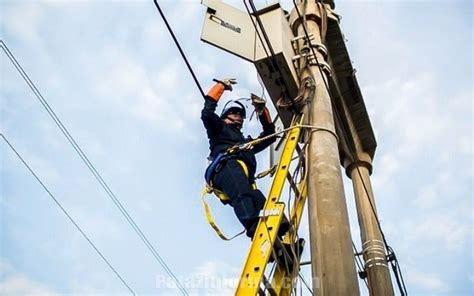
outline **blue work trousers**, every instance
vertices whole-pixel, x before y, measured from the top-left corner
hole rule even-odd
[[[264,208],[266,199],[262,192],[257,189],[252,188],[253,181],[246,175],[242,166],[238,163],[236,159],[230,159],[226,161],[217,169],[213,178],[213,185],[218,189],[222,191],[230,198],[229,205],[233,207],[235,213],[238,219],[245,228],[247,236],[252,238],[256,230],[259,212]]]

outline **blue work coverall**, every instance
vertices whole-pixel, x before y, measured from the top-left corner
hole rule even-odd
[[[230,199],[228,204],[233,207],[235,213],[238,219],[246,229],[246,235],[252,238],[255,232],[257,226],[259,213],[263,208],[266,200],[262,192],[252,186],[255,182],[256,162],[255,154],[265,149],[275,141],[277,137],[272,137],[256,144],[251,150],[239,151],[218,165],[212,176],[212,183],[215,188],[224,192]],[[201,118],[206,129],[210,147],[210,159],[215,159],[219,154],[224,152],[229,148],[237,144],[242,144],[252,140],[251,138],[245,138],[241,131],[233,125],[225,123],[215,112],[218,103],[211,99],[206,97],[202,111]],[[267,119],[261,116],[260,120],[263,130],[259,137],[264,137],[275,133],[275,127],[273,123]],[[246,175],[242,166],[237,160],[243,161],[247,167],[248,175]]]

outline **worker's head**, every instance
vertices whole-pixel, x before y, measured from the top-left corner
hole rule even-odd
[[[243,122],[246,117],[246,113],[245,106],[241,103],[238,101],[230,101],[225,105],[220,117],[221,117],[226,124],[232,125],[239,129],[241,129],[243,124]]]

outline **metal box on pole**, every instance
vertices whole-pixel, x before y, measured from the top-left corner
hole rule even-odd
[[[254,64],[275,106],[282,95],[282,92],[286,92],[286,98],[293,98],[297,95],[299,80],[291,59],[295,56],[291,41],[294,37],[287,18],[287,14],[281,7],[279,3],[272,4],[257,11],[255,15],[242,11],[219,0],[202,0],[202,4],[206,6],[207,10],[202,31],[201,40],[242,58]],[[289,126],[292,116],[291,112],[277,108],[278,113],[285,127]],[[263,32],[256,21],[258,17],[262,23],[264,28],[272,28]],[[268,37],[269,45],[266,41],[265,35]]]

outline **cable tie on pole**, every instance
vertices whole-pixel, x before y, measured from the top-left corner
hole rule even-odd
[[[328,132],[333,135],[336,139],[337,143],[339,143],[339,138],[336,132],[330,129],[323,127],[316,126],[312,125],[299,125],[303,128],[312,130],[311,131],[311,133],[319,131],[324,131]]]

